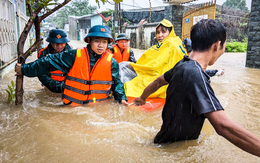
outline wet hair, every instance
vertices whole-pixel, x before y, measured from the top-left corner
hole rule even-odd
[[[172,29],[172,27],[165,27],[165,26],[161,24],[156,28],[156,32],[158,28],[161,27],[161,30],[164,32],[166,32],[168,29],[169,33],[170,33]]]
[[[225,43],[227,36],[226,29],[223,24],[218,21],[211,19],[203,19],[200,21],[191,28],[191,34],[192,50],[194,51],[198,51],[202,52],[207,50],[215,43],[219,41],[221,41],[221,43],[220,44],[222,48],[224,43]]]

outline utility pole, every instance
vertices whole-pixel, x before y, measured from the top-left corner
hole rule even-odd
[[[122,33],[121,24],[121,6],[119,1],[119,25],[120,33]]]
[[[118,26],[119,22],[119,18],[118,5],[120,4],[116,3],[115,4],[115,20],[114,18],[115,22],[114,20],[115,26],[114,25],[115,29],[114,27],[115,31],[115,38],[116,38],[119,32],[118,29],[120,28]]]

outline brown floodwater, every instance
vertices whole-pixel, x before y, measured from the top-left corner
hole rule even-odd
[[[136,107],[129,107],[118,104],[112,100],[100,103],[75,107],[64,106],[61,100],[60,94],[54,94],[43,88],[37,78],[29,78],[25,77],[24,84],[24,104],[21,106],[16,106],[7,102],[8,96],[5,90],[12,80],[15,80],[13,68],[0,79],[0,162],[37,162],[42,163],[51,162],[114,162],[181,162],[203,162],[207,163],[218,162],[228,163],[239,162],[260,162],[260,158],[247,153],[238,148],[222,137],[218,136],[211,124],[206,120],[200,136],[197,140],[179,142],[166,145],[161,145],[153,144],[153,138],[159,130],[162,123],[161,116],[161,108],[150,112],[146,112]],[[245,68],[245,54],[227,53],[220,57],[216,64],[208,69],[221,68],[225,69],[225,74],[220,77],[213,77],[211,80],[213,89],[224,107],[227,115],[234,121],[240,124],[260,138],[260,69]]]

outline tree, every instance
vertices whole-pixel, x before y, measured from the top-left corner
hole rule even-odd
[[[60,10],[58,11],[56,16],[54,16],[53,20],[54,24],[56,24],[58,28],[63,28],[63,23],[68,21],[68,17],[69,15],[76,16],[81,16],[90,14],[98,8],[95,6],[91,6],[88,1],[89,0],[72,0],[69,4]],[[49,19],[48,20],[49,22]]]
[[[223,6],[236,9],[243,10],[241,11],[249,12],[248,7],[247,8],[245,0],[226,0],[223,4]]]
[[[102,14],[104,17],[108,17],[113,15],[115,12],[116,11],[110,9],[107,11],[103,11]],[[113,30],[112,26],[113,27],[112,25],[113,21],[112,23],[112,19],[113,18],[109,19],[110,20],[106,22],[106,26],[109,26],[111,30],[112,32]]]
[[[63,7],[72,0],[26,0],[27,10],[28,8],[28,13],[30,16],[20,36],[17,45],[18,64],[19,63],[25,63],[26,58],[34,51],[35,51],[40,44],[41,40],[40,35],[40,24],[42,20],[46,18],[59,9]],[[15,103],[16,105],[24,103],[23,102],[23,75],[18,75],[16,78],[16,98]],[[36,40],[30,48],[25,52],[23,51],[26,38],[28,37],[29,32],[33,25],[34,25],[35,29]],[[121,0],[112,0],[117,3],[123,1]],[[102,2],[105,3],[106,0],[100,0]],[[95,1],[99,4],[99,0]],[[62,3],[59,2],[62,1]]]

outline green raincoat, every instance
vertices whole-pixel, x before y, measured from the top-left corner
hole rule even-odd
[[[22,67],[22,74],[26,76],[31,77],[40,76],[47,73],[48,72],[56,70],[60,70],[64,73],[68,73],[72,67],[74,63],[76,55],[76,49],[72,49],[72,50],[62,52],[57,54],[51,54],[45,57],[39,59],[33,62],[26,64],[22,64],[21,69]],[[127,100],[125,95],[124,86],[119,77],[119,68],[118,64],[114,58],[112,58],[111,67],[112,81],[113,79],[114,83],[111,88],[113,92],[114,98],[117,102],[121,102],[121,100]],[[98,55],[94,53],[89,44],[88,44],[87,48],[89,55],[90,61],[90,65],[91,71],[97,60],[101,58],[101,55]]]
[[[47,72],[49,73],[39,76],[38,77],[38,78],[44,86],[48,88],[51,92],[57,93],[61,93],[63,90],[63,86],[64,82],[58,81],[52,79],[51,76],[50,72]],[[40,58],[44,57],[50,54],[54,54],[55,52],[53,51],[55,51],[51,45],[50,43],[47,48],[43,50],[40,56],[38,57]],[[72,49],[67,43],[66,44],[62,52],[67,51],[71,49]]]

